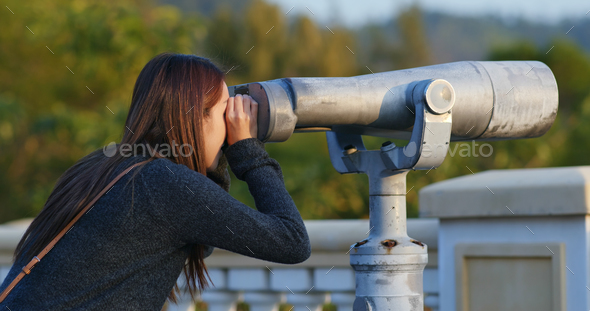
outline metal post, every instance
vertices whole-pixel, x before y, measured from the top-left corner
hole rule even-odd
[[[370,224],[369,237],[351,246],[350,263],[356,273],[356,297],[353,307],[354,311],[382,311],[391,310],[423,311],[423,270],[427,263],[427,247],[422,243],[412,239],[407,235],[406,216],[406,176],[409,170],[388,170],[381,163],[380,158],[370,159],[380,156],[377,152],[370,151],[361,155],[370,158],[366,163],[373,163],[366,172],[369,177],[370,195]]]

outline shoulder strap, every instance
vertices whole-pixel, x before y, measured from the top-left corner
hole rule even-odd
[[[87,205],[84,209],[80,211],[76,217],[70,221],[66,227],[62,229],[56,237],[36,256],[25,266],[24,266],[19,274],[8,286],[2,293],[0,296],[0,303],[4,300],[22,278],[30,273],[32,268],[39,262],[73,226],[75,222],[79,220],[95,203],[98,199],[112,188],[116,182],[134,168],[138,166],[147,163],[153,159],[149,159],[132,165],[126,169],[117,176]]]

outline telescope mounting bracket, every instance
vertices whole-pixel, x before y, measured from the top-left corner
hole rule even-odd
[[[353,173],[365,173],[369,170],[369,166],[380,166],[384,170],[398,170],[415,169],[428,170],[438,167],[443,161],[448,150],[451,135],[452,119],[451,109],[454,103],[455,97],[454,90],[450,83],[441,79],[434,79],[417,82],[412,91],[412,98],[411,103],[414,109],[415,120],[410,139],[406,146],[400,147],[391,142],[385,142],[379,150],[366,150],[361,135],[335,132],[330,131],[326,132],[328,146],[331,160],[334,167],[340,174]]]

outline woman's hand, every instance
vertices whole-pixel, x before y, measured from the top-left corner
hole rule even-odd
[[[257,123],[258,103],[248,95],[243,95],[239,94],[234,97],[229,97],[226,112],[227,142],[230,146],[231,145],[240,140],[251,138],[257,138]]]

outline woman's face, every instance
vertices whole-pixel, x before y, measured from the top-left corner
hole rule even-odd
[[[217,168],[218,162],[222,154],[221,148],[226,138],[226,123],[225,114],[227,106],[227,102],[229,98],[229,94],[227,85],[224,80],[222,87],[223,92],[220,100],[211,108],[209,117],[204,117],[204,126],[205,160],[207,168],[207,172],[211,172]]]

